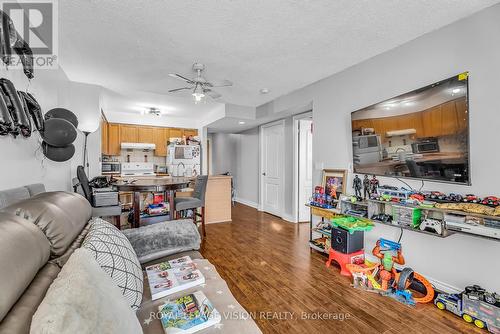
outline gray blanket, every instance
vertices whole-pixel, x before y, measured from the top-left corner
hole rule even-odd
[[[138,257],[140,264],[145,263],[168,255],[191,250],[197,250],[200,248],[201,238],[197,228],[191,220],[180,220],[168,221],[133,229],[128,229],[122,231],[130,241]]]

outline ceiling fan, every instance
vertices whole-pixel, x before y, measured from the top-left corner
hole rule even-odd
[[[170,73],[169,76],[173,77],[186,83],[191,86],[172,89],[167,92],[177,92],[185,90],[191,90],[196,103],[200,102],[205,96],[209,96],[214,99],[220,98],[222,95],[211,89],[217,87],[224,87],[233,86],[232,82],[228,80],[214,81],[210,82],[205,79],[202,75],[202,73],[205,69],[205,65],[200,63],[194,63],[192,68],[195,73],[196,71],[196,76],[191,79],[186,78],[186,77],[176,73]]]

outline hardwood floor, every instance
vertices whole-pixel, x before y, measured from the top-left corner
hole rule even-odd
[[[250,313],[255,312],[255,321],[264,333],[450,333],[465,332],[486,333],[451,313],[438,310],[433,304],[419,305],[415,308],[408,307],[386,297],[352,288],[350,279],[340,275],[338,267],[325,268],[326,255],[310,250],[308,246],[309,224],[293,224],[243,205],[237,204],[233,211],[231,223],[208,224],[206,229],[207,233],[201,252],[217,269],[240,304]],[[302,319],[303,312],[311,317],[322,315],[322,319]],[[344,314],[347,319],[339,320]]]

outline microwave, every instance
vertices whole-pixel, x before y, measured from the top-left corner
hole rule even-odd
[[[422,140],[418,142],[412,144],[412,149],[413,153],[428,153],[439,152],[440,150],[438,140],[437,138],[430,138],[428,139]]]
[[[119,162],[102,162],[101,165],[101,172],[104,174],[120,174],[121,172],[121,163]]]
[[[380,135],[373,134],[369,135],[353,136],[353,150],[354,154],[361,154],[374,152],[378,152],[382,151],[382,148]]]

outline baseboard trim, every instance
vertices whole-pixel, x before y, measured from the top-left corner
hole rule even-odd
[[[259,204],[255,202],[246,200],[241,198],[236,197],[234,200],[239,203],[249,206],[256,209],[259,209]]]
[[[291,215],[289,215],[283,214],[281,218],[286,221],[293,223],[297,223],[297,222],[293,216]]]

